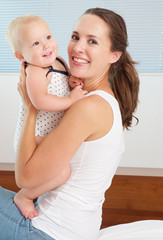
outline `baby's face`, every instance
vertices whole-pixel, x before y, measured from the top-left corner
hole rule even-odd
[[[24,58],[23,61],[25,61],[31,64],[42,67],[47,67],[53,64],[54,61],[58,54],[58,49],[57,44],[50,31],[47,24],[43,20],[39,20],[25,25],[22,30],[22,42],[21,40],[22,46],[22,50],[21,52]]]

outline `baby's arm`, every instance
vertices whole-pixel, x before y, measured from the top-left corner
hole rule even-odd
[[[35,66],[29,65],[26,70],[27,74],[27,88],[28,94],[31,100],[31,101],[36,108],[43,111],[59,111],[68,109],[73,103],[80,99],[84,97],[87,92],[83,90],[82,91],[82,86],[78,86],[71,91],[68,97],[60,97],[50,94],[49,95],[47,91],[48,81],[46,75],[47,69],[40,68]]]
[[[31,189],[22,189],[15,195],[14,200],[15,203],[19,209],[25,217],[26,218],[32,218],[37,216],[38,214],[34,206],[33,200],[47,192],[55,188],[60,186],[65,183],[68,179],[70,175],[70,166],[69,166],[63,170],[57,177],[42,185]]]

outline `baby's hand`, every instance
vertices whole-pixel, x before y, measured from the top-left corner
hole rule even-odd
[[[82,79],[74,77],[75,76],[70,75],[69,80],[69,84],[71,88],[75,88],[77,86],[82,86],[82,88],[84,84],[83,83]]]
[[[82,98],[85,97],[88,92],[85,90],[83,90],[81,85],[80,85],[78,86],[77,86],[70,92],[69,97],[71,98],[72,102],[73,103]]]

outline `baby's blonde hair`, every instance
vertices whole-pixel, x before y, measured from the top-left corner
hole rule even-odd
[[[6,32],[6,36],[10,46],[13,51],[15,52],[20,50],[19,39],[19,37],[21,33],[21,28],[25,26],[24,25],[28,24],[32,22],[39,21],[41,20],[44,21],[40,16],[32,15],[24,15],[16,18],[9,24]]]

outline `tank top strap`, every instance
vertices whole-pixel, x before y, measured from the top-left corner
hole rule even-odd
[[[89,95],[87,96],[91,95],[95,95],[95,94],[100,96],[108,102],[108,103],[113,104],[118,104],[118,101],[115,99],[117,98],[115,98],[110,94],[102,90],[96,90],[94,91],[93,91],[86,95]]]
[[[58,58],[57,56],[56,59],[56,60],[60,62],[64,67],[66,72],[67,72],[67,69],[65,64],[62,59]]]
[[[65,64],[60,58],[56,57],[56,60],[60,62],[62,65],[63,67],[64,65],[65,71],[57,70],[55,69],[51,66],[49,66],[50,69],[48,71],[46,75],[46,76],[51,72],[57,72],[63,74],[67,76],[69,76],[69,73],[68,72]]]

